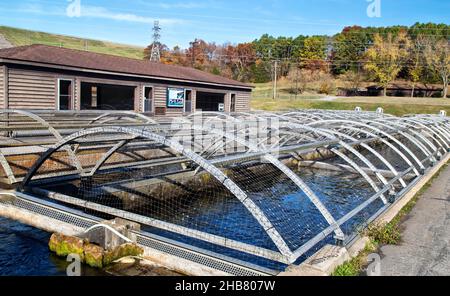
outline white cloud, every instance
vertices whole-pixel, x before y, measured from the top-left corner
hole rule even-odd
[[[81,8],[81,17],[87,17],[107,19],[118,21],[153,24],[154,21],[157,20],[159,21],[161,25],[171,25],[184,23],[184,20],[179,19],[165,18],[156,18],[141,16],[135,14],[127,13],[114,12],[102,7],[92,6],[84,6],[84,4]]]
[[[197,2],[180,2],[176,3],[161,3],[160,2],[159,7],[166,9],[187,9],[204,8],[205,6],[205,4]]]
[[[161,18],[142,16],[136,14],[119,12],[112,11],[103,7],[95,6],[81,5],[80,10],[80,15],[75,17],[86,17],[111,20],[118,21],[128,22],[149,24],[153,24],[155,20],[159,21],[161,25],[169,26],[172,25],[177,25],[186,23],[186,21],[182,19],[174,18]],[[32,13],[34,14],[54,16],[68,16],[67,13],[66,8],[60,7],[44,7],[38,3],[27,3],[20,6],[21,12]]]

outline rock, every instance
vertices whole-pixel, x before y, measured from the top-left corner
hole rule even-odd
[[[136,259],[133,257],[125,257],[121,258],[117,260],[116,259],[116,263],[123,264],[132,264],[136,263]]]
[[[121,258],[129,256],[140,256],[144,253],[143,249],[135,244],[130,243],[126,243],[119,246],[115,248],[111,251],[106,251],[103,258],[103,266],[106,266],[110,264],[114,261]]]
[[[65,257],[71,254],[75,254],[79,255],[81,260],[84,261],[84,243],[83,239],[75,237],[70,236],[66,236],[62,234],[54,233],[51,237],[49,243],[49,247],[51,251],[55,252],[58,256]]]
[[[102,247],[89,243],[84,245],[84,249],[85,263],[90,266],[96,268],[102,268],[103,266],[104,249]]]

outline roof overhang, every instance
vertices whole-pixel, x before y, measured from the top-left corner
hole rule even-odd
[[[109,75],[113,75],[127,77],[158,80],[167,81],[187,83],[197,84],[209,86],[224,87],[231,87],[229,88],[251,91],[254,87],[249,85],[247,86],[227,84],[214,83],[194,80],[188,80],[159,76],[155,76],[136,74],[121,72],[108,71],[104,70],[99,70],[87,68],[83,68],[71,66],[66,66],[55,64],[44,63],[22,60],[4,58],[0,58],[0,63],[4,63],[22,65],[26,65],[38,67],[48,68],[62,70],[82,72],[98,74]]]

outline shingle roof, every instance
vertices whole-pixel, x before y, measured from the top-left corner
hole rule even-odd
[[[85,51],[36,44],[34,45],[16,47],[4,49],[0,49],[0,58],[15,60],[41,63],[53,65],[74,67],[86,69],[107,71],[128,74],[166,78],[224,85],[249,88],[252,87],[247,84],[237,81],[191,68],[172,65],[167,65],[159,63],[154,63],[147,61],[128,58]]]

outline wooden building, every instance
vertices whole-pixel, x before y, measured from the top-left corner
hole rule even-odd
[[[232,112],[249,111],[249,104],[252,87],[246,84],[191,68],[169,65],[90,52],[42,45],[31,45],[0,50],[0,108],[11,109],[95,110],[132,110],[139,112],[159,115],[176,116],[192,112],[196,110]]]

